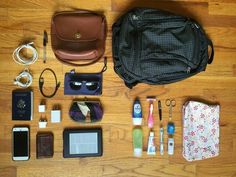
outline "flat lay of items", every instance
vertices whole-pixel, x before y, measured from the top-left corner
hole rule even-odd
[[[52,18],[51,29],[51,41],[53,51],[58,60],[65,64],[76,66],[87,66],[96,62],[103,56],[105,50],[106,28],[106,20],[104,15],[92,11],[80,10],[81,11],[61,12],[56,12]],[[66,130],[64,132],[64,158],[69,157],[102,156],[102,128],[93,128],[88,129]],[[13,83],[22,89],[12,91],[12,120],[33,120],[33,91],[24,89],[30,87],[33,81],[33,76],[27,67],[15,78]],[[64,85],[65,87],[65,95],[102,95],[103,72],[107,70],[107,59],[104,55],[104,66],[100,72],[96,73],[66,73]],[[74,101],[71,107],[68,111],[72,120],[85,123],[102,121],[103,113],[102,104],[98,101],[85,101]],[[46,67],[41,73],[38,80],[39,90],[43,97],[47,99],[54,97],[60,87],[60,83],[57,79],[56,73],[53,69]],[[24,65],[30,65],[35,63],[39,57],[37,50],[32,41],[17,47],[13,53],[13,59],[17,64]],[[38,132],[36,139],[36,155],[37,159],[53,157],[53,145],[54,141],[53,134],[48,132]],[[46,106],[45,102],[41,102],[38,106],[38,111],[41,115],[38,123],[39,129],[46,129],[48,122],[46,116]],[[47,94],[44,89],[47,87],[44,76],[45,72],[51,73],[55,82],[55,87],[53,93]],[[60,106],[54,105],[51,111],[50,123],[61,123],[62,120]],[[47,62],[47,52],[48,34],[46,30],[43,33],[43,64]],[[15,153],[23,144],[19,142],[17,146],[13,150],[13,160],[28,160],[29,156],[30,144],[28,144],[27,154],[23,154],[21,158],[15,157]],[[27,131],[27,138],[30,138],[28,128],[16,128],[17,131]],[[32,56],[28,56],[27,50],[29,50]],[[77,142],[78,139],[82,141]],[[90,147],[87,146],[89,142]],[[75,139],[70,139],[72,137]]]
[[[133,126],[134,124],[133,133],[133,140],[134,156],[136,157],[140,157],[142,156],[143,146],[143,134],[141,120],[142,114],[141,104],[138,98],[136,98],[133,104]],[[147,126],[149,130],[149,134],[147,146],[147,155],[156,155],[157,150],[157,146],[155,135],[154,119],[155,119],[153,114],[154,110],[154,102],[157,101],[156,97],[152,96],[148,96],[146,99],[149,103],[149,110],[147,118],[147,122],[148,124]],[[169,108],[169,120],[167,124],[167,149],[168,155],[174,155],[174,139],[175,127],[174,123],[172,119],[172,108],[176,106],[176,104],[175,99],[166,99],[165,102],[167,108]],[[157,106],[159,114],[159,120],[160,118],[159,127],[159,147],[160,155],[164,155],[164,126],[162,122],[162,111],[161,100],[158,100],[158,102]]]
[[[103,155],[103,128],[99,124],[103,119],[105,111],[102,101],[104,73],[107,69],[107,58],[104,54],[107,29],[106,18],[103,14],[86,10],[56,12],[51,18],[51,49],[58,61],[71,67],[75,67],[57,78],[58,73],[49,67],[44,67],[38,77],[38,88],[31,89],[35,73],[27,68],[22,69],[12,83],[20,88],[12,91],[12,120],[33,120],[34,96],[33,90],[38,89],[40,102],[37,106],[38,116],[37,125],[40,131],[36,134],[36,159],[53,158],[54,152],[54,137],[53,130],[47,131],[51,125],[62,126],[63,120],[71,119],[74,125],[80,125],[74,128],[66,127],[62,133],[63,137],[63,158],[98,157]],[[112,26],[112,52],[115,71],[130,90],[139,83],[145,83],[151,85],[167,84],[180,81],[206,70],[207,65],[212,63],[214,55],[213,43],[206,35],[202,27],[194,20],[187,17],[177,15],[161,10],[149,8],[134,8],[119,18]],[[167,155],[171,158],[175,153],[175,116],[172,120],[172,110],[176,105],[175,98],[168,98],[162,101],[157,96],[145,96],[148,106],[147,116],[143,114],[140,98],[135,98],[132,107],[132,142],[134,157],[142,157],[145,143],[147,143],[147,156]],[[219,155],[219,120],[220,106],[207,104],[195,101],[188,101],[183,106],[183,156],[187,161],[202,160]],[[39,56],[37,49],[32,42],[19,45],[13,52],[13,59],[18,65],[27,66],[33,64],[40,58],[44,62],[43,66],[47,65],[48,35],[46,29],[43,33],[42,50],[44,56]],[[30,160],[30,127],[21,127],[15,126],[12,130],[13,147],[12,160]],[[64,90],[64,96],[72,102],[67,110],[62,110],[63,102],[53,103],[53,107],[47,106],[49,101],[54,99],[60,88]],[[96,72],[80,72],[80,67],[91,67],[103,57],[105,65]],[[47,87],[45,80],[46,73],[53,77],[49,79],[54,85],[54,90],[49,94],[45,91]],[[145,133],[146,127],[148,131],[148,141],[144,143]],[[163,114],[168,109],[170,118],[166,121],[162,120],[169,116]],[[57,79],[64,76],[64,85],[60,87],[61,82]],[[26,57],[26,50],[31,50],[32,56]],[[159,113],[159,122],[155,117],[155,113]],[[63,111],[67,111],[67,117],[62,116]],[[79,99],[75,96],[85,96]],[[88,99],[86,95],[94,97]]]

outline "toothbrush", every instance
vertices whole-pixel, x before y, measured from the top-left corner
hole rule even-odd
[[[153,112],[154,107],[153,106],[153,102],[157,100],[156,99],[155,97],[147,97],[147,101],[149,101],[149,109],[148,122],[148,126],[149,128],[153,128],[154,123]]]
[[[149,128],[153,128],[154,121],[153,116],[153,102],[151,102],[150,105],[149,111],[148,122],[148,126]]]
[[[159,99],[158,104],[159,115],[160,123],[160,154],[163,155],[164,153],[164,129],[162,123],[162,111],[161,102]]]

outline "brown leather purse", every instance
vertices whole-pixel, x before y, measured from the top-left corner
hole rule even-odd
[[[106,21],[105,16],[89,11],[82,10],[78,11],[62,12],[55,13],[52,18],[51,27],[51,36],[52,48],[54,53],[58,60],[65,64],[76,66],[83,66],[92,64],[99,60],[103,55],[105,50],[106,28]]]

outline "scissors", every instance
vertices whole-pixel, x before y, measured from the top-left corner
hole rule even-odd
[[[169,121],[173,120],[172,119],[172,108],[176,106],[176,102],[175,99],[166,99],[165,103],[167,107],[168,105],[169,109]]]

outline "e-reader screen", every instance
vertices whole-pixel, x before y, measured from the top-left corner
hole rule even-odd
[[[63,145],[64,149],[63,151],[63,155],[65,158],[72,157],[80,157],[97,156],[101,156],[102,154],[102,129],[100,128],[93,128],[89,129],[68,129],[64,130],[63,135]]]
[[[69,149],[70,149],[69,153],[72,154],[85,154],[98,153],[98,145],[97,147],[98,142],[98,138],[97,133],[71,133],[69,136]]]

